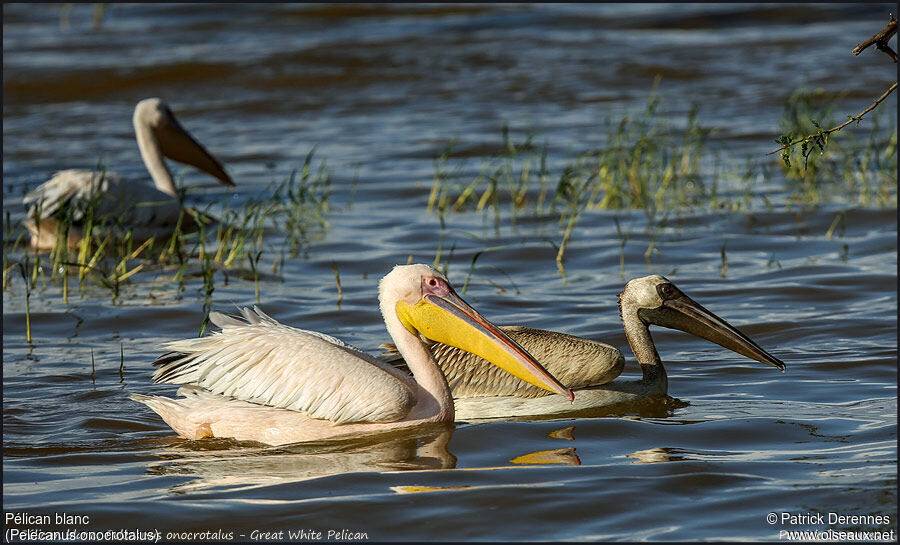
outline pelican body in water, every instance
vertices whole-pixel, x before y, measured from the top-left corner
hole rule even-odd
[[[143,402],[155,411],[182,437],[196,439],[212,436],[257,441],[274,445],[396,430],[431,422],[454,422],[454,402],[447,381],[421,337],[471,351],[522,379],[572,400],[572,393],[546,372],[532,356],[464,301],[454,291],[445,277],[427,265],[396,266],[379,284],[380,308],[388,331],[412,373],[412,377],[390,365],[328,335],[284,326],[257,309],[243,309],[244,321],[211,312],[209,319],[223,331],[204,337],[168,343],[171,352],[156,361],[155,381],[183,384],[179,391],[185,398],[133,395],[132,399]]]
[[[502,327],[504,331],[537,359],[550,373],[575,392],[574,403],[564,403],[521,381],[509,380],[494,371],[476,355],[439,343],[430,344],[429,349],[448,378],[455,399],[457,420],[557,415],[636,401],[650,396],[667,394],[667,374],[648,330],[651,324],[684,331],[717,344],[740,354],[785,371],[784,363],[760,347],[750,338],[687,296],[665,277],[654,275],[631,280],[619,296],[619,308],[627,339],[642,371],[642,379],[613,381],[624,368],[624,357],[620,351],[603,343],[551,331],[517,327]]]
[[[94,218],[112,221],[119,226],[133,229],[135,238],[147,239],[155,235],[170,232],[179,219],[182,209],[173,177],[163,157],[195,167],[229,186],[235,185],[218,160],[211,154],[183,128],[168,106],[159,98],[149,98],[140,101],[135,108],[133,118],[134,129],[141,156],[152,180],[152,186],[147,179],[126,179],[115,173],[88,170],[70,169],[56,172],[52,178],[25,195],[23,203],[30,206],[26,223],[32,247],[44,252],[56,246],[60,223],[67,213],[71,215],[67,243],[70,248],[76,246],[81,239],[80,225],[92,206]]]

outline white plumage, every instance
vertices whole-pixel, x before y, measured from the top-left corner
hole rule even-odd
[[[453,422],[455,408],[446,379],[424,345],[422,336],[475,352],[519,377],[572,398],[571,393],[550,375],[528,353],[456,295],[444,276],[427,265],[396,266],[379,284],[379,301],[386,327],[412,373],[412,377],[371,356],[328,335],[282,325],[258,309],[242,309],[243,320],[211,312],[210,320],[222,330],[205,337],[167,343],[170,352],[154,363],[160,366],[153,376],[156,381],[182,384],[179,399],[134,394],[131,398],[152,407],[180,436],[193,439],[213,436],[280,444],[390,431],[433,422]]]
[[[152,377],[158,382],[196,385],[211,393],[273,407],[305,412],[314,418],[327,419],[339,424],[350,422],[392,422],[407,414],[414,403],[412,379],[403,373],[334,337],[281,324],[255,307],[241,310],[246,321],[241,321],[216,312],[210,313],[210,321],[223,329],[206,337],[166,343],[166,348],[183,355],[162,364]]]
[[[68,246],[74,246],[80,241],[82,222],[90,208],[96,224],[106,223],[105,227],[133,229],[136,240],[169,233],[177,222],[182,210],[174,180],[163,157],[194,166],[230,186],[235,185],[217,159],[213,156],[182,127],[168,106],[157,97],[141,100],[135,107],[133,123],[140,153],[151,179],[126,179],[112,172],[71,169],[58,171],[47,181],[28,193],[23,199],[23,204],[29,208],[26,223],[32,246],[40,250],[49,250],[55,246],[60,223],[68,213],[71,227],[68,237]],[[185,228],[189,227],[193,222],[185,222]]]

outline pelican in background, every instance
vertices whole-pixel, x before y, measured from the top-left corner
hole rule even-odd
[[[419,264],[394,267],[379,283],[379,303],[386,327],[414,377],[330,336],[283,325],[258,310],[243,309],[244,321],[210,312],[210,320],[223,330],[206,337],[172,342],[166,346],[174,352],[159,357],[154,381],[181,384],[183,399],[138,395],[130,396],[154,409],[181,437],[196,439],[213,436],[256,441],[275,445],[397,430],[432,422],[454,422],[454,403],[449,385],[421,337],[471,351],[520,378],[572,401],[572,393],[542,368],[534,358],[458,296],[445,277],[431,267]]]
[[[153,186],[146,179],[128,180],[114,173],[74,169],[59,171],[49,180],[27,194],[22,203],[30,206],[26,223],[32,246],[42,252],[54,248],[59,231],[59,222],[70,213],[73,225],[68,232],[68,247],[74,247],[79,243],[81,236],[79,225],[84,219],[89,206],[94,206],[94,217],[112,219],[121,227],[134,229],[135,238],[147,239],[156,234],[168,232],[176,225],[182,209],[172,175],[163,157],[195,167],[229,186],[235,185],[218,160],[212,155],[183,128],[167,105],[157,97],[140,100],[134,109],[133,124],[142,159],[152,179]]]
[[[642,370],[642,379],[610,382],[620,374],[624,366],[624,358],[620,351],[603,343],[550,331],[517,327],[501,328],[539,361],[553,375],[575,392],[574,403],[560,403],[558,398],[548,397],[532,386],[499,375],[477,356],[437,342],[428,346],[448,378],[456,403],[457,420],[559,415],[581,410],[632,402],[651,396],[667,394],[667,375],[650,334],[649,326],[653,324],[687,332],[750,358],[785,371],[785,364],[770,354],[741,332],[687,296],[665,277],[654,275],[630,280],[619,295],[620,314],[629,344]],[[384,344],[383,348],[392,351],[392,345]]]

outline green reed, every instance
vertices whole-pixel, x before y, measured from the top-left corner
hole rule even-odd
[[[124,361],[125,363],[124,356],[124,345],[120,343],[120,364],[119,369],[120,383],[124,383],[124,372],[125,368]]]
[[[770,211],[774,209],[773,200],[753,188],[772,182],[774,161],[762,162],[756,157],[737,157],[745,166],[723,164],[721,154],[711,140],[716,130],[699,123],[700,106],[694,105],[680,121],[663,112],[661,99],[654,88],[643,109],[616,117],[608,117],[601,126],[603,146],[576,154],[551,171],[546,145],[537,147],[532,133],[518,144],[504,125],[501,144],[472,175],[463,153],[454,153],[455,140],[435,159],[435,171],[427,207],[441,218],[442,234],[447,213],[482,212],[498,227],[501,215],[508,216],[513,225],[523,216],[557,220],[560,230],[555,261],[560,274],[565,279],[564,258],[580,218],[589,210],[643,210],[647,216],[650,241],[644,257],[648,262],[657,251],[655,239],[667,222],[668,214],[699,209],[747,213],[758,202]],[[897,206],[897,130],[888,128],[877,114],[873,116],[868,130],[843,136],[841,145],[831,141],[826,149],[803,148],[803,160],[785,163],[781,172],[791,193],[784,206],[814,207],[833,200],[861,206]],[[798,89],[787,102],[781,128],[791,134],[810,134],[817,125],[828,126],[837,96]],[[626,240],[617,224],[620,241]]]
[[[466,278],[463,284],[461,289],[461,293],[465,294],[475,269],[475,264],[478,259],[485,251],[479,251],[474,254],[470,263],[469,269],[467,272]]]
[[[677,128],[661,110],[661,98],[654,91],[642,111],[605,120],[605,143],[601,149],[576,154],[554,175],[549,172],[546,148],[535,148],[533,135],[528,135],[522,144],[515,144],[504,125],[501,150],[485,160],[475,178],[467,179],[464,173],[465,162],[453,163],[452,143],[435,161],[435,173],[427,209],[443,216],[451,212],[481,211],[503,207],[513,221],[524,213],[536,218],[548,213],[558,218],[563,229],[563,248],[574,223],[585,210],[598,209],[613,210],[644,209],[650,219],[659,212],[698,209],[739,211],[751,208],[753,185],[769,182],[774,174],[766,165],[743,158],[747,165],[721,170],[721,162],[709,139],[716,131],[699,123],[699,106],[694,105]],[[832,199],[868,206],[896,206],[896,162],[897,132],[884,129],[880,116],[872,116],[871,129],[860,136],[848,133],[843,146],[832,142],[822,154],[812,147],[804,150],[803,160],[784,165],[785,178],[796,181],[790,202],[813,205]],[[789,98],[781,125],[787,132],[806,133],[829,123],[837,97],[818,91],[799,90]],[[721,178],[736,179],[744,190],[735,195],[723,194],[718,184]],[[772,208],[767,196],[760,195],[765,207]],[[555,188],[547,182],[556,178]]]
[[[682,128],[675,130],[659,112],[661,99],[654,90],[642,111],[604,122],[605,144],[601,149],[579,153],[555,175],[550,171],[547,146],[536,147],[534,135],[527,135],[521,143],[515,143],[505,125],[502,131],[502,145],[497,153],[484,161],[478,174],[469,181],[464,176],[464,163],[450,164],[453,156],[452,146],[448,146],[435,161],[435,173],[427,208],[442,217],[450,212],[477,211],[492,213],[496,230],[502,213],[507,213],[513,223],[521,216],[557,218],[562,231],[556,257],[557,268],[563,277],[565,254],[578,221],[586,210],[644,209],[651,220],[661,210],[694,207],[721,200],[715,182],[704,179],[703,170],[709,162],[708,140],[713,131],[698,122],[699,107],[695,106],[688,112]]]
[[[31,330],[30,301],[31,293],[31,285],[26,271],[28,266],[28,258],[26,253],[25,264],[19,263],[18,266],[19,267],[25,288],[25,304],[26,326],[26,342],[30,345],[32,341]]]
[[[334,273],[337,290],[338,295],[336,304],[339,309],[343,298],[342,286],[341,284],[340,275],[336,263],[332,263],[332,268]]]
[[[12,223],[10,212],[6,210],[4,226],[3,270],[2,286],[2,290],[5,291],[7,286],[9,273],[20,264],[11,260],[11,256],[16,255],[23,244],[26,237],[24,230],[22,230],[20,222]],[[15,239],[13,239],[13,233],[15,233]]]
[[[831,240],[836,230],[839,232],[839,236],[843,236],[846,226],[846,210],[841,210],[835,217],[827,230],[825,235],[827,239]]]
[[[726,277],[728,268],[728,260],[726,252],[727,238],[722,244],[720,251],[720,257],[721,265],[719,275],[724,278]]]
[[[315,148],[308,153],[298,176],[296,169],[291,173],[287,180],[274,186],[271,201],[277,204],[276,208],[270,211],[271,217],[284,224],[286,232],[285,242],[290,250],[292,256],[296,256],[299,250],[304,247],[316,229],[327,229],[329,225],[325,216],[329,210],[328,201],[330,194],[331,177],[325,162],[320,163],[318,169],[312,169]]]
[[[82,297],[91,284],[107,289],[115,300],[119,295],[122,286],[147,272],[163,270],[175,265],[173,281],[183,283],[186,273],[199,269],[204,282],[202,290],[208,300],[214,290],[216,270],[241,266],[245,256],[250,264],[258,297],[258,266],[264,254],[274,253],[273,274],[279,262],[283,264],[286,255],[295,256],[318,234],[329,227],[326,217],[330,192],[330,174],[324,161],[315,164],[313,150],[306,157],[302,169],[292,172],[284,181],[274,181],[258,197],[250,198],[239,207],[230,207],[228,199],[223,200],[218,222],[209,211],[210,205],[203,212],[184,206],[172,231],[142,240],[118,217],[107,217],[99,213],[97,198],[72,203],[56,215],[56,244],[46,255],[25,246],[27,236],[23,223],[13,225],[8,212],[6,216],[3,270],[3,290],[9,286],[9,272],[19,265],[28,276],[27,285],[31,291],[48,267],[51,272],[47,281],[60,285],[64,303],[69,303],[69,274],[77,274]],[[105,172],[102,168],[93,184],[102,185]],[[81,235],[77,243],[69,244],[69,234]],[[186,202],[186,191],[180,190],[179,199]],[[36,228],[45,228],[38,220]]]
[[[259,260],[263,254],[261,250],[254,255],[251,251],[246,254],[252,272],[254,284],[255,301],[260,304],[260,296],[259,281],[258,266]]]

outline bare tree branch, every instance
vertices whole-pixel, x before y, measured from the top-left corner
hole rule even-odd
[[[875,44],[877,48],[890,56],[896,64],[898,59],[895,51],[888,45],[888,41],[893,37],[897,30],[897,22],[894,18],[893,14],[889,14],[891,20],[886,27],[881,31],[862,43],[857,45],[852,51],[853,54],[858,56],[861,52],[870,46]]]
[[[897,88],[898,84],[896,82],[888,88],[874,103],[856,116],[848,116],[849,120],[842,124],[827,130],[822,130],[817,123],[813,122],[819,130],[813,134],[790,141],[790,134],[784,135],[777,140],[778,143],[786,142],[781,147],[765,155],[770,155],[802,143],[804,144],[804,158],[807,154],[805,150],[808,143],[813,143],[823,150],[830,134],[840,130],[854,122],[860,123],[862,117],[875,108]],[[896,64],[898,56],[888,44],[889,40],[894,36],[897,30],[897,22],[892,13],[889,15],[890,21],[886,27],[866,41],[856,46],[851,52],[857,56],[864,50],[874,44],[878,49],[889,55]],[[785,151],[782,157],[787,165],[790,151]]]

